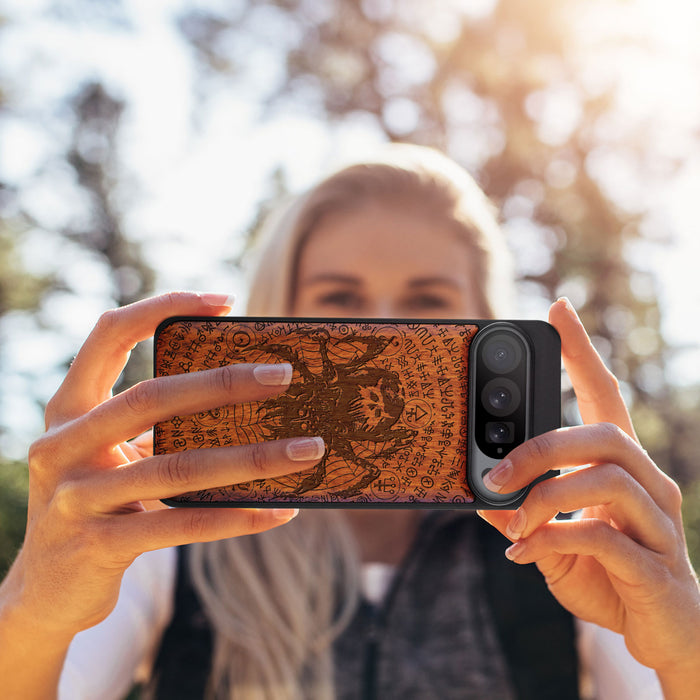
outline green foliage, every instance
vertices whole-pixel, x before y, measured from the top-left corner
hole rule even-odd
[[[19,462],[0,461],[0,580],[14,559],[23,539],[26,525],[26,518],[28,483],[28,476],[26,464]]]

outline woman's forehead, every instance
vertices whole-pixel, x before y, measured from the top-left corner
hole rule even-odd
[[[465,238],[458,234],[455,225],[445,220],[439,220],[414,208],[401,209],[396,206],[387,206],[374,204],[354,211],[335,212],[322,218],[307,238],[300,253],[300,274],[308,273],[314,277],[332,272],[341,276],[345,270],[356,274],[367,268],[381,268],[387,271],[398,269],[414,278],[426,278],[452,277],[439,273],[454,268],[460,276],[467,274],[467,270],[462,263],[469,257],[470,250]]]

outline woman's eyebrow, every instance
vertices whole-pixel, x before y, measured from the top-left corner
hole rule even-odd
[[[409,280],[408,286],[412,288],[418,288],[430,286],[446,286],[452,288],[460,288],[461,286],[458,281],[451,278],[436,276],[433,277],[417,278]]]
[[[357,277],[340,273],[323,273],[303,279],[303,284],[328,283],[338,283],[355,286],[360,286],[361,282]]]

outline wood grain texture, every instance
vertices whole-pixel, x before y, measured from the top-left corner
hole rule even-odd
[[[311,470],[274,479],[255,481],[181,495],[177,503],[246,504],[263,502],[333,504],[463,504],[474,500],[466,481],[468,349],[478,327],[466,324],[393,322],[385,325],[367,323],[319,322],[211,318],[175,320],[161,327],[156,339],[155,358],[156,376],[203,370],[238,362],[290,362],[293,367],[292,384],[283,395],[262,402],[233,405],[194,415],[177,417],[154,426],[154,453],[239,444],[306,435],[322,435],[328,448],[320,463]]]

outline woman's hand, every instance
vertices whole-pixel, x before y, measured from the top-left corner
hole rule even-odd
[[[506,493],[518,490],[551,469],[575,469],[536,484],[518,511],[487,511],[479,513],[513,541],[506,555],[517,563],[535,563],[545,577],[549,589],[565,607],[575,615],[623,634],[630,652],[640,662],[657,670],[668,697],[685,697],[683,687],[693,694],[700,685],[700,590],[687,553],[681,517],[681,495],[678,486],[655,465],[637,441],[617,380],[605,367],[569,302],[561,299],[550,309],[550,321],[561,335],[563,360],[574,387],[584,425],[555,431],[533,438],[515,449],[484,479],[490,489]],[[553,521],[555,514],[581,509],[581,518],[568,521]]]
[[[115,606],[123,572],[138,555],[147,550],[196,541],[205,541],[259,532],[288,521],[296,512],[292,509],[148,509],[147,502],[191,491],[308,469],[323,455],[321,438],[286,440],[243,446],[195,450],[153,457],[145,439],[127,440],[150,429],[153,424],[179,414],[193,413],[232,403],[262,400],[278,394],[288,386],[291,368],[274,365],[234,365],[218,369],[147,380],[113,397],[112,389],[135,343],[150,337],[161,320],[170,315],[216,315],[228,311],[225,296],[177,293],[149,299],[104,314],[76,357],[64,381],[46,409],[46,433],[30,448],[30,488],[27,529],[23,548],[0,591],[0,607],[41,630],[42,637],[68,638],[103,619]]]

